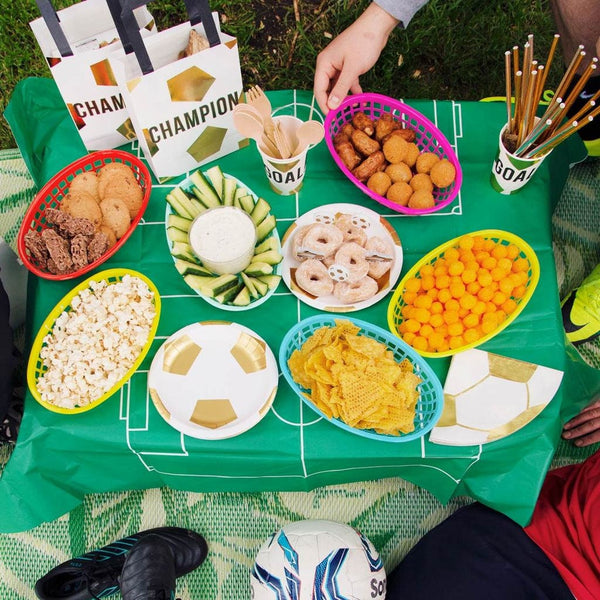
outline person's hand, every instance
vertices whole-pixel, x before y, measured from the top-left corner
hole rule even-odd
[[[359,82],[359,76],[365,73],[375,64],[387,42],[390,34],[399,21],[377,5],[372,2],[356,21],[334,39],[317,57],[314,81],[314,92],[317,103],[325,115],[329,110],[337,108],[349,91],[354,94],[361,93],[362,89]]]
[[[595,443],[600,442],[600,397],[585,408],[576,416],[566,423],[564,426],[562,437],[573,441],[576,446],[587,446]]]

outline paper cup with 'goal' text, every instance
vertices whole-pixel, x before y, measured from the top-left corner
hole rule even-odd
[[[306,168],[306,160],[308,147],[298,154],[287,159],[275,158],[266,153],[258,145],[257,147],[263,161],[265,172],[271,188],[274,192],[280,195],[292,195],[299,191],[302,186]],[[284,116],[274,117],[274,121],[278,121],[286,134],[287,137],[294,145],[297,139],[295,133],[302,121],[293,116],[283,115]]]
[[[492,166],[492,171],[490,180],[493,188],[501,194],[509,195],[517,192],[523,188],[531,179],[536,171],[550,152],[540,157],[528,159],[519,157],[505,149],[503,138],[507,126],[504,126],[499,135],[499,148],[495,159]]]

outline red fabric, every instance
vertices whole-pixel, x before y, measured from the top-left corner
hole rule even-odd
[[[539,497],[530,525],[525,528],[526,533],[547,555],[561,575],[577,600],[600,600],[600,450],[583,462],[550,471],[547,476]]]

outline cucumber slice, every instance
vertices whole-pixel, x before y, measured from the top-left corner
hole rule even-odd
[[[196,263],[191,262],[187,260],[181,259],[175,259],[175,266],[179,273],[184,276],[189,274],[201,276],[213,276],[213,273],[204,267]]]
[[[175,198],[186,214],[180,213],[180,216],[192,219],[206,210],[205,206],[197,200],[188,196],[181,188],[174,188],[170,195]],[[166,199],[169,200],[169,194]]]
[[[239,283],[237,276],[232,274],[224,274],[212,279],[210,283],[204,287],[202,291],[208,296],[213,298]]]
[[[279,251],[279,244],[277,238],[273,236],[268,238],[256,246],[255,251],[255,255],[271,250]]]
[[[269,204],[262,198],[258,198],[258,199],[250,215],[255,225],[258,226],[267,216],[271,208]]]
[[[247,275],[252,276],[258,276],[271,274],[273,271],[273,266],[267,263],[263,262],[251,262],[250,264],[244,271]]]
[[[205,276],[201,276],[190,274],[184,276],[184,280],[190,287],[203,293],[207,293],[205,291],[206,286],[210,285],[214,281],[215,277]]]
[[[262,275],[256,278],[260,281],[266,284],[270,290],[275,289],[278,285],[281,279],[281,275],[270,274],[266,275]]]
[[[266,295],[269,290],[269,286],[256,277],[252,277],[246,276],[251,283],[252,283],[260,297]],[[242,277],[244,277],[245,273],[242,273]]]
[[[257,242],[261,242],[275,229],[276,225],[276,221],[274,215],[270,214],[258,225],[256,229],[257,235]]]
[[[222,304],[229,303],[235,298],[244,287],[243,283],[238,281],[238,283],[230,288],[219,294],[213,298],[217,301]]]
[[[167,216],[167,227],[174,227],[181,230],[181,231],[188,232],[192,221],[191,219],[184,218],[177,214],[172,213]]]
[[[171,253],[174,258],[184,260],[191,262],[199,262],[192,250],[190,245],[186,242],[174,242],[171,249]]]
[[[246,212],[250,215],[253,211],[255,207],[254,199],[250,194],[239,197],[240,208]]]
[[[166,196],[166,200],[176,214],[181,216],[181,217],[190,219],[193,217],[189,212],[184,204],[182,203],[180,198],[175,194],[175,190],[179,190],[179,188],[174,188],[174,190]]]
[[[188,243],[188,233],[177,228],[173,226],[169,226],[167,229],[167,236],[170,241],[175,242]]]
[[[242,272],[241,275],[243,281],[249,291],[251,296],[256,299],[261,296],[253,282],[253,278],[249,277],[249,276]]]
[[[209,208],[221,206],[221,202],[220,197],[212,185],[208,178],[204,176],[200,170],[197,170],[189,177],[193,184],[193,191],[195,196],[200,200],[202,204]]]
[[[249,305],[251,300],[249,291],[247,287],[243,287],[242,289],[235,298],[232,303],[233,305],[238,306],[245,306]]]
[[[237,187],[234,193],[234,199],[236,198],[240,198],[243,196],[248,195],[248,190],[245,188],[241,187]]]
[[[223,195],[222,191],[224,188],[224,175],[221,169],[218,165],[216,165],[206,170],[205,175],[210,181],[214,189],[217,193],[220,199],[223,200]]]
[[[255,254],[251,262],[264,262],[268,264],[275,265],[282,261],[282,255],[276,250],[269,250],[258,254]]]
[[[222,201],[225,206],[232,206],[234,203],[234,195],[237,188],[237,184],[235,180],[228,178],[224,178],[223,183]]]

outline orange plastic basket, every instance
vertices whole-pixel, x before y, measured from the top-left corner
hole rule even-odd
[[[91,153],[75,161],[61,170],[44,185],[36,195],[24,217],[18,234],[17,245],[19,256],[28,270],[40,277],[51,280],[66,280],[75,278],[85,274],[100,265],[119,250],[130,236],[142,217],[149,201],[151,189],[151,178],[147,167],[135,156],[127,152],[118,150],[104,150]],[[49,208],[59,208],[63,198],[67,193],[74,176],[84,172],[97,171],[105,165],[112,162],[119,162],[125,164],[131,168],[144,194],[141,207],[125,234],[97,260],[76,271],[62,274],[53,274],[39,264],[25,247],[25,235],[30,231],[40,232],[49,227],[45,218],[45,211]]]

